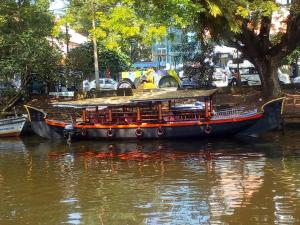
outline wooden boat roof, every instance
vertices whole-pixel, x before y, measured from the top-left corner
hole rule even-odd
[[[134,96],[134,99],[133,97],[132,102],[137,102],[156,101],[164,101],[182,99],[196,99],[202,97],[209,97],[216,93],[217,91],[217,89],[213,89],[209,90],[180,90],[170,91],[155,93],[150,95],[142,96]]]
[[[217,92],[217,89],[213,89],[209,90],[154,90],[146,92],[138,92],[131,96],[123,96],[103,97],[99,98],[87,99],[55,103],[52,105],[56,107],[82,108],[86,108],[98,106],[114,106],[131,105],[136,103],[159,102],[171,100],[186,99],[197,99],[203,97],[209,97],[213,95]]]

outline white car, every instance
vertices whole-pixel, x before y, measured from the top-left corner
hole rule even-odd
[[[300,84],[300,76],[298,77],[297,77],[293,79],[293,83]]]
[[[117,87],[118,83],[114,80],[110,78],[100,78],[99,80],[100,90],[117,90]],[[94,81],[89,82],[87,86],[86,84],[85,90],[90,91],[95,91],[96,89],[96,80],[92,80]]]

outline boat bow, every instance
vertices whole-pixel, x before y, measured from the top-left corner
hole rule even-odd
[[[263,116],[252,126],[237,135],[248,136],[249,136],[263,133],[269,131],[281,128],[283,123],[282,116],[284,101],[284,97],[280,98],[279,98],[269,101],[262,106],[261,109]]]

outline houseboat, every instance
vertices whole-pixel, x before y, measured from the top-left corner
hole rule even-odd
[[[276,99],[268,102],[260,107],[249,108],[243,107],[239,107],[221,108],[216,105],[216,95],[217,89],[211,90],[183,90],[142,92],[131,96],[106,97],[94,99],[87,99],[79,101],[73,101],[57,103],[52,106],[56,109],[47,112],[41,109],[26,105],[27,110],[33,131],[40,136],[45,138],[56,139],[64,138],[71,139],[131,139],[186,138],[201,138],[234,135],[249,135],[258,134],[279,127],[281,123],[281,115],[283,102],[283,98]]]

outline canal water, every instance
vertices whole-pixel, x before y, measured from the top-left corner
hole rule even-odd
[[[166,224],[175,225],[204,224],[300,224],[300,129],[288,129],[284,137],[281,132],[272,132],[258,138],[240,139],[216,139],[201,141],[194,140],[130,142],[110,142],[98,141],[66,143],[49,141],[35,136],[18,139],[0,139],[0,225],[42,224],[49,225],[67,224],[108,225],[153,225]]]

